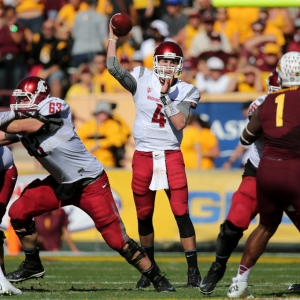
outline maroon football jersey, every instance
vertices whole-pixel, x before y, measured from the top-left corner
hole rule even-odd
[[[295,86],[288,89],[281,90],[268,95],[263,103],[259,108],[259,117],[265,138],[265,145],[263,151],[263,157],[270,157],[286,159],[300,159],[300,88]]]

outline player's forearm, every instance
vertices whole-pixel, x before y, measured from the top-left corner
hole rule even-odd
[[[21,134],[29,134],[37,132],[37,131],[45,124],[33,118],[29,118],[27,119],[15,120],[10,123],[1,127],[2,130],[8,133]]]

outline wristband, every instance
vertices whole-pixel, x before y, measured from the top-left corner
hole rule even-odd
[[[108,41],[115,41],[113,42],[117,43],[117,40],[110,38],[109,37]]]
[[[180,110],[172,103],[167,104],[169,105],[164,106],[164,111],[167,116],[167,117],[171,117],[176,115],[180,113]]]
[[[164,106],[164,110],[167,117],[170,117],[178,114],[180,111],[174,104],[169,97],[167,93],[161,93],[160,98],[160,99]]]
[[[163,104],[165,106],[171,103],[172,103],[172,102],[167,93],[163,94],[165,93],[161,93],[160,96],[161,101]]]

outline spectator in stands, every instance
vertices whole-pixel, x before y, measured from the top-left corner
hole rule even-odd
[[[238,69],[235,73],[233,77],[232,77],[227,89],[227,92],[263,92],[264,88],[263,84],[262,77],[260,70],[254,66],[250,65],[251,64],[247,64],[243,67]]]
[[[208,59],[206,63],[209,70],[209,74],[206,76],[202,73],[197,73],[196,76],[196,85],[200,91],[202,93],[206,92],[207,93],[225,93],[228,88],[228,86],[230,82],[230,77],[227,77],[229,76],[223,74],[224,70],[224,64],[222,60],[216,57],[212,57]]]
[[[214,24],[214,31],[225,34],[229,40],[233,49],[237,51],[239,51],[239,35],[238,28],[234,22],[234,21],[230,20],[227,13],[227,9],[223,7],[218,7],[217,10],[216,16],[216,20]]]
[[[29,72],[30,76],[38,76],[46,80],[51,87],[52,95],[55,97],[62,97],[63,91],[63,86],[67,80],[67,69],[69,65],[69,50],[67,41],[61,41],[55,37],[55,32],[54,21],[50,19],[47,19],[42,26],[41,32],[34,34],[33,41],[28,48],[28,56]]]
[[[123,124],[113,118],[113,112],[111,103],[103,101],[97,103],[94,113],[94,118],[84,123],[78,130],[78,134],[88,151],[89,151],[106,167],[121,167],[124,154],[124,148],[128,138],[128,133],[124,135]]]
[[[279,60],[282,54],[281,49],[276,43],[266,43],[261,49],[261,56],[257,59],[255,64],[257,68],[258,68],[263,72],[269,73],[268,74],[265,78],[267,78],[272,71],[276,68],[278,60]]]
[[[126,55],[131,60],[133,55],[136,50],[137,49],[139,48],[135,42],[133,37],[129,35],[122,37],[119,38],[117,42],[117,55],[119,59],[123,54],[123,56]]]
[[[108,93],[114,93],[125,92],[125,90],[122,86],[115,78],[111,76],[107,69],[106,64],[106,52],[98,52],[94,58],[92,63],[92,67],[94,75],[92,80],[94,85],[97,86],[97,89],[100,88],[101,92]]]
[[[126,54],[122,54],[119,59],[120,66],[130,72],[131,70],[132,72],[132,66],[131,61],[127,55]],[[126,91],[124,88],[124,92]]]
[[[148,1],[142,0],[134,0],[134,6],[137,12],[139,25],[140,25],[143,32],[144,38],[146,38],[146,32],[150,25],[154,20],[161,19],[161,15],[163,11],[162,6],[162,1],[160,0],[146,0]]]
[[[159,20],[154,20],[147,31],[147,34],[149,38],[145,40],[142,42],[140,50],[142,54],[144,62],[145,67],[152,69],[153,65],[153,55],[155,48],[169,36],[168,24],[166,22]]]
[[[67,2],[67,0],[55,0],[57,1],[49,0],[44,0],[44,7],[45,5],[44,11],[45,17],[50,19],[54,21],[56,18],[59,11]]]
[[[234,72],[238,69],[239,65],[239,61],[240,55],[238,51],[233,51],[230,53],[229,54],[227,58],[227,61],[225,65],[225,69],[224,71],[227,75],[232,76]]]
[[[295,51],[300,52],[300,14],[299,17],[295,19],[294,23],[295,29],[294,35],[293,36],[293,40],[287,45],[286,52],[288,52]]]
[[[261,57],[256,60],[256,66],[261,72],[262,80],[264,87],[264,91],[268,91],[267,83],[266,81],[268,78],[271,72],[276,68],[278,61],[282,55],[281,48],[275,43],[266,43],[262,48],[262,50]]]
[[[18,3],[16,7],[17,17],[18,22],[24,26],[24,27],[29,29],[32,33],[36,33],[40,32],[40,30],[44,21],[44,1],[42,0],[17,0],[16,2]]]
[[[57,251],[61,250],[63,240],[66,242],[71,251],[75,252],[79,252],[74,242],[71,237],[68,227],[69,222],[67,213],[62,209],[58,209],[60,210],[55,210],[45,213],[34,218],[36,228],[38,235],[38,245],[40,250],[45,251]]]
[[[230,54],[233,50],[229,53],[225,52],[222,48],[222,39],[220,34],[214,31],[210,34],[209,39],[210,37],[210,50],[202,52],[199,56],[199,58],[202,58],[206,60],[211,57],[217,57],[222,60],[224,64],[227,64],[228,58]]]
[[[230,42],[226,35],[222,33],[220,34],[213,31],[215,21],[215,16],[209,13],[203,14],[203,25],[204,23],[203,29],[198,34],[194,36],[191,47],[189,50],[189,56],[195,58],[196,58],[204,52],[213,51],[219,51],[221,50],[226,53],[231,53],[232,49]],[[214,37],[218,37],[220,41],[216,45]]]
[[[186,59],[189,58],[189,51],[191,47],[194,36],[198,34],[200,31],[202,27],[202,23],[201,16],[199,10],[195,9],[191,9],[187,14],[188,18],[188,23],[179,31],[177,35],[172,37],[172,39],[180,45],[182,49]]]
[[[25,28],[21,24],[17,22],[16,12],[14,7],[10,6],[6,6],[4,9],[3,22],[0,28],[0,90],[12,90],[25,75],[26,67],[26,57],[25,48],[26,44],[25,39]],[[0,105],[3,106],[9,106],[10,100],[10,96],[3,96]]]
[[[192,62],[191,60],[187,60],[185,59],[183,63],[183,66],[181,76],[182,80],[188,83],[192,84],[196,86],[196,80],[195,78],[196,70],[197,69],[193,68]]]
[[[177,35],[180,30],[188,23],[187,16],[182,11],[183,7],[182,4],[182,0],[165,0],[166,7],[166,11],[167,12],[162,15],[161,20],[165,21],[168,25],[169,31],[169,37],[172,38]]]
[[[294,27],[293,20],[287,8],[270,8],[266,9],[262,9],[260,15],[260,19],[264,19],[266,23],[276,27],[282,32],[285,37],[291,37],[294,31]],[[264,17],[261,15],[264,14]]]
[[[55,21],[56,30],[59,27],[66,27],[70,32],[72,29],[73,25],[77,12],[83,11],[88,9],[88,5],[85,1],[81,0],[69,0],[69,3],[65,4],[59,11]]]
[[[213,6],[211,0],[196,0],[197,4],[198,4],[200,9],[199,11],[201,15],[202,15],[208,12],[208,13],[215,14],[216,10]]]
[[[117,0],[109,0],[108,2],[110,3],[112,8],[111,12],[109,16],[109,20],[114,14],[119,13],[125,13],[130,16],[131,19],[134,25],[138,24],[138,15],[134,5],[134,1],[132,0],[121,0],[123,1]]]
[[[281,31],[277,28],[271,24],[267,24],[260,20],[258,20],[252,24],[252,31],[247,39],[244,44],[242,50],[241,59],[242,63],[250,62],[250,64],[255,64],[256,60],[258,59],[261,52],[261,48],[267,43],[276,43],[281,48],[285,43],[285,39]]]
[[[183,139],[180,147],[183,155],[186,169],[197,169],[206,170],[214,168],[214,159],[219,158],[219,150],[218,141],[216,137],[210,129],[209,119],[208,115],[204,114],[197,115],[193,114],[194,115],[190,115],[188,123],[186,127],[183,132]]]
[[[227,7],[227,12],[229,19],[233,21],[235,25],[238,30],[239,36],[239,45],[240,43],[241,47],[248,38],[251,33],[251,24],[259,19],[259,9],[255,7]]]
[[[140,50],[136,50],[138,51],[135,51],[132,57],[132,68],[134,68],[138,66],[144,66],[142,54],[141,54]]]
[[[96,53],[104,50],[107,44],[108,30],[106,17],[96,11],[97,0],[87,0],[88,6],[86,10],[77,13],[74,22],[72,29],[72,36],[74,41],[72,49],[72,65],[76,68],[83,63],[90,63],[93,59]]]
[[[240,163],[238,167],[243,168],[247,161],[249,157],[251,149],[252,146],[245,146],[238,142],[238,143],[234,150],[232,154],[229,158],[222,166],[223,169],[230,169],[236,161],[239,161]],[[247,101],[242,104],[242,113],[245,119],[245,127],[248,122],[249,122],[248,115],[248,109],[252,102],[253,101]]]
[[[70,87],[66,94],[65,101],[68,101],[67,102],[75,96],[82,96],[92,94],[92,93],[97,94],[101,93],[101,91],[100,86],[93,83],[93,74],[92,70],[88,64],[81,64],[78,68],[75,80],[77,80]]]

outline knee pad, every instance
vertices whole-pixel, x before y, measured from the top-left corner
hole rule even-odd
[[[146,236],[154,232],[153,224],[152,219],[152,218],[144,220],[142,220],[138,218],[138,231],[140,236]]]
[[[11,220],[11,224],[15,231],[18,237],[22,237],[36,233],[36,230],[35,223],[33,220],[23,221],[15,220]],[[23,229],[25,229],[25,231],[19,231]]]
[[[0,231],[0,245],[3,245],[4,244],[4,240],[6,237],[3,231],[1,229]]]
[[[191,221],[189,214],[184,214],[186,215],[179,216],[175,216],[175,219],[179,228],[180,238],[187,238],[191,237],[195,235],[195,232],[194,227]]]
[[[130,239],[125,243],[129,245],[128,246],[126,250],[122,250],[119,252],[121,256],[123,256],[129,264],[136,265],[139,263],[142,258],[146,256],[144,249],[137,244],[134,240]],[[133,258],[134,256],[137,252],[141,252],[134,258]]]
[[[230,221],[226,220],[225,220],[223,224],[220,225],[220,232],[217,238],[216,252],[218,256],[230,256],[233,251],[236,247],[239,241],[243,235],[243,229],[237,227],[233,225]]]

